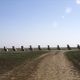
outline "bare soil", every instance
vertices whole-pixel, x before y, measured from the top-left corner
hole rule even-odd
[[[80,80],[80,74],[73,65],[67,58],[64,54],[64,51],[51,51],[50,53],[44,54],[38,58],[33,61],[26,64],[26,62],[20,66],[9,72],[2,75],[0,75],[0,80]]]

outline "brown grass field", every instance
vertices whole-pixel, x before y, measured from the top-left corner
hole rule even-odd
[[[39,51],[31,51],[25,52],[27,51],[19,52],[6,52],[0,53],[0,80],[80,80],[80,71],[79,67],[80,67],[79,63],[80,59],[79,56],[80,58],[80,51],[78,50],[52,50],[50,51],[43,50]]]

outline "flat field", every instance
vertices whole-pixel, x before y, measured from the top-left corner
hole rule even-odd
[[[34,59],[47,52],[48,51],[27,51],[29,52],[25,51],[18,51],[20,52],[15,51],[11,51],[7,52],[3,51],[4,52],[0,52],[0,74],[2,74],[9,71],[13,69],[13,68],[18,66],[26,61],[27,62],[35,60]]]
[[[0,68],[1,66],[0,70],[1,74],[0,72],[0,80],[80,80],[80,52],[77,48],[77,50],[54,50],[48,51],[44,50],[38,51],[33,51],[25,52],[27,51],[21,52],[12,52],[0,53]]]

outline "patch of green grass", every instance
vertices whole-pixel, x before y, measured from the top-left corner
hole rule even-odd
[[[13,69],[15,67],[21,64],[26,60],[27,61],[31,61],[43,54],[49,51],[32,51],[28,52],[26,51],[22,51],[20,52],[4,52],[0,53],[0,74],[1,74]]]
[[[72,62],[76,68],[77,67],[79,70],[80,68],[80,50],[76,50],[78,51],[70,51],[65,53],[65,54],[70,61],[72,61]]]

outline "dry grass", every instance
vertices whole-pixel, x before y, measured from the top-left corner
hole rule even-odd
[[[48,51],[32,51],[30,52],[6,52],[0,53],[0,74],[2,74],[11,70],[19,65],[20,65],[24,62],[27,61],[28,62],[33,60],[37,57],[47,52]]]

